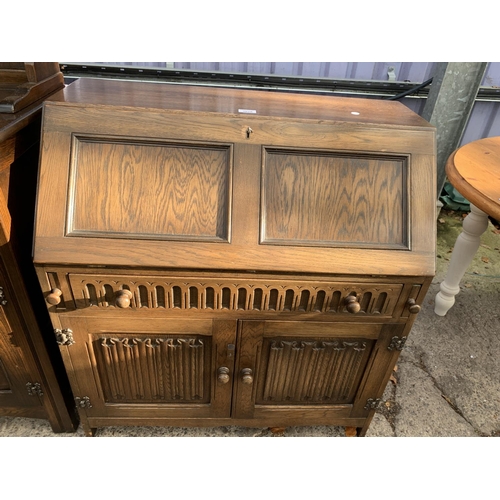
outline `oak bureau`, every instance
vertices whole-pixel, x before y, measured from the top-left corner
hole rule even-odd
[[[301,425],[345,426],[348,434],[365,434],[435,271],[435,129],[399,102],[211,87],[80,79],[44,103],[34,251],[34,261],[85,433],[107,425],[215,426],[230,425],[279,428]]]

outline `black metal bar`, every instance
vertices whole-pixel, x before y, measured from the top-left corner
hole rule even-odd
[[[322,94],[331,94],[372,98],[378,98],[397,99],[403,97],[426,98],[429,91],[429,82],[421,82],[366,80],[334,79],[307,77],[234,73],[206,71],[128,66],[106,66],[95,64],[61,63],[61,70],[67,82],[82,77],[104,78],[149,81],[159,81],[197,85],[237,86],[252,89],[266,89],[270,91],[283,91]],[[492,87],[480,87],[476,101],[500,101],[500,88]]]

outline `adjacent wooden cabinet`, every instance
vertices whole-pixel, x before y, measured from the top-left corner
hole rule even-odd
[[[108,425],[251,426],[341,425],[365,434],[433,275],[435,252],[435,140],[433,127],[399,103],[254,91],[83,79],[73,83],[45,103],[34,253],[35,265],[85,431],[91,436],[96,428]]]
[[[53,341],[51,334],[53,330],[32,262],[32,244],[41,122],[41,101],[16,113],[6,114],[0,113],[0,415],[48,419],[54,432],[73,432],[78,424],[70,387],[60,354]]]

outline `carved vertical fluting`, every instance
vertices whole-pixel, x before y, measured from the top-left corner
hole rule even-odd
[[[205,347],[203,341],[196,339],[173,339],[103,338],[100,343],[101,361],[99,366],[101,374],[106,382],[108,400],[117,401],[154,401],[159,400],[172,401],[179,400],[186,401],[199,400],[205,398],[204,377],[204,371]]]
[[[161,400],[166,399],[165,380],[165,371],[163,365],[163,358],[161,349],[162,343],[157,339],[147,339],[148,354],[150,358],[150,364],[153,368],[150,372],[151,387],[154,389],[153,395],[154,393],[153,399]]]
[[[325,372],[325,368],[329,357],[330,352],[328,349],[328,344],[324,343],[322,348],[315,347],[315,349],[317,352],[318,359],[313,371],[312,379],[314,383],[311,389],[311,399],[317,401],[321,400],[325,396],[321,391],[324,384]]]
[[[301,342],[304,354],[303,356],[304,358],[301,364],[300,388],[297,395],[297,399],[300,401],[307,401],[309,398],[308,393],[312,372],[316,359],[315,353],[312,349],[316,342]]]
[[[341,372],[345,348],[340,342],[337,341],[329,343],[329,359],[327,371],[325,374],[323,397],[327,400],[336,397],[335,392],[335,388]]]
[[[117,350],[118,354],[121,377],[122,382],[124,390],[124,395],[126,400],[134,399],[131,385],[130,376],[130,363],[128,353],[126,349],[124,349],[124,342],[128,342],[128,339],[120,339],[120,341],[115,343]]]
[[[345,354],[346,361],[344,361],[342,375],[339,379],[339,383],[337,397],[341,400],[345,400],[348,394],[350,388],[350,384],[352,384],[352,377],[355,364],[355,357],[350,349],[346,349]],[[344,343],[346,348],[350,347],[349,344]]]
[[[118,391],[116,379],[114,374],[113,365],[113,361],[111,355],[111,351],[106,343],[110,340],[108,339],[102,339],[101,346],[103,347],[101,350],[103,357],[103,362],[110,393],[112,399],[118,399]]]
[[[300,347],[297,342],[292,342],[294,343],[289,343],[288,350],[288,372],[290,375],[289,380],[286,381],[286,388],[285,395],[287,400],[291,400],[294,396],[294,388],[298,386],[298,382],[301,375],[300,367],[303,355],[303,351]]]
[[[145,342],[138,339],[134,339],[134,355],[137,360],[137,369],[139,370],[139,374],[138,380],[140,393],[144,400],[151,400],[152,398],[151,390],[150,389],[149,372],[147,368],[147,363],[146,346]]]
[[[113,362],[113,370],[116,382],[117,381],[118,399],[124,399],[126,396],[124,387],[123,382],[122,363],[120,361],[120,355],[116,343],[119,339],[109,339],[110,341],[109,348],[110,346]]]
[[[263,396],[265,400],[273,398],[271,395],[275,393],[275,381],[276,369],[269,371],[266,378],[264,386],[264,392]],[[278,349],[273,343],[270,347],[268,365],[274,367],[278,364]]]
[[[136,339],[132,339],[132,343],[131,347],[133,363],[133,373],[135,381],[138,399],[143,399],[146,397],[144,384],[144,380],[145,374],[142,368],[142,362],[144,358],[139,348],[139,345],[144,343]]]
[[[150,339],[146,339],[146,341],[142,343],[144,351],[144,365],[149,376],[148,377],[147,391],[149,394],[151,399],[158,399],[159,395],[159,390],[157,382],[157,378],[150,375],[156,372],[155,367],[156,365],[154,357],[155,357],[154,349]]]
[[[178,339],[177,341],[173,340],[169,342],[173,349],[174,342],[178,342],[175,348],[176,357],[175,355],[175,362],[178,366],[177,374],[178,376],[176,383],[177,391],[174,397],[177,399],[183,400],[192,399],[192,396],[190,384],[190,371],[192,360],[188,350],[189,342],[183,339]]]
[[[203,352],[200,345],[196,345],[194,341],[190,341],[188,349],[189,349],[191,355],[190,372],[190,376],[192,381],[191,386],[192,387],[191,394],[191,399],[201,399],[204,392],[203,381],[203,361],[202,356]]]
[[[269,345],[268,369],[265,378],[263,392],[263,401],[274,402],[290,401],[295,402],[321,402],[326,400],[331,401],[343,402],[349,399],[360,365],[366,345],[362,342],[314,341],[272,341]]]
[[[178,354],[178,350],[172,342],[172,339],[168,339],[167,341],[162,343],[162,353],[164,353],[164,360],[162,365],[165,369],[165,378],[166,382],[165,386],[167,399],[180,399],[180,395],[179,380],[181,376],[179,372],[181,368],[181,364],[177,359],[176,354]]]
[[[276,368],[274,377],[274,381],[272,393],[275,394],[278,399],[282,400],[287,398],[288,394],[286,391],[288,387],[287,386],[287,378],[290,373],[290,369],[292,368],[291,359],[291,346],[287,345],[286,349],[281,349],[280,354],[276,358]]]
[[[121,344],[120,348],[123,354],[123,371],[125,375],[124,385],[127,389],[126,394],[126,399],[138,399],[138,392],[136,376],[135,369],[135,361],[132,350],[132,346],[129,342],[129,339],[125,339]]]
[[[327,390],[324,396],[325,400],[341,400],[340,395],[340,390],[339,386],[342,382],[344,374],[344,368],[346,365],[346,350],[344,346],[337,345],[332,348],[331,354],[334,359],[332,374],[331,372]]]

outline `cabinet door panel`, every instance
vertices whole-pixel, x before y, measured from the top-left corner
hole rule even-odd
[[[235,392],[234,416],[238,418],[261,417],[270,415],[274,410],[281,414],[286,410],[291,414],[295,412],[315,414],[351,408],[353,404],[368,361],[383,325],[358,325],[288,322],[265,322],[243,321],[240,325],[240,350],[237,369],[238,377]],[[243,378],[245,369],[251,369],[253,376],[252,384],[245,384]]]
[[[359,341],[355,339],[344,339],[336,340],[327,338],[313,339],[297,339],[284,337],[282,338],[265,338],[263,342],[262,355],[258,379],[256,404],[262,405],[347,404],[352,402],[367,358],[374,341]]]
[[[231,384],[218,382],[216,375],[218,368],[225,366],[230,375],[233,371],[233,358],[230,346],[234,345],[235,328],[233,322],[205,320],[169,321],[157,319],[148,320],[146,328],[143,320],[133,318],[125,322],[84,318],[63,319],[64,327],[72,330],[75,343],[66,348],[70,358],[67,362],[72,373],[75,396],[81,399],[88,396],[91,407],[85,409],[87,416],[170,417],[174,418],[219,417],[229,416]]]
[[[22,338],[23,330],[19,317],[14,306],[14,298],[9,289],[8,293],[9,299],[5,306],[0,306],[0,408],[18,408],[41,407],[41,399],[35,394],[30,395],[26,384],[40,381],[32,379],[23,348],[25,348],[25,344]],[[4,290],[6,287],[6,281],[2,279]],[[4,278],[1,273],[0,278]]]

